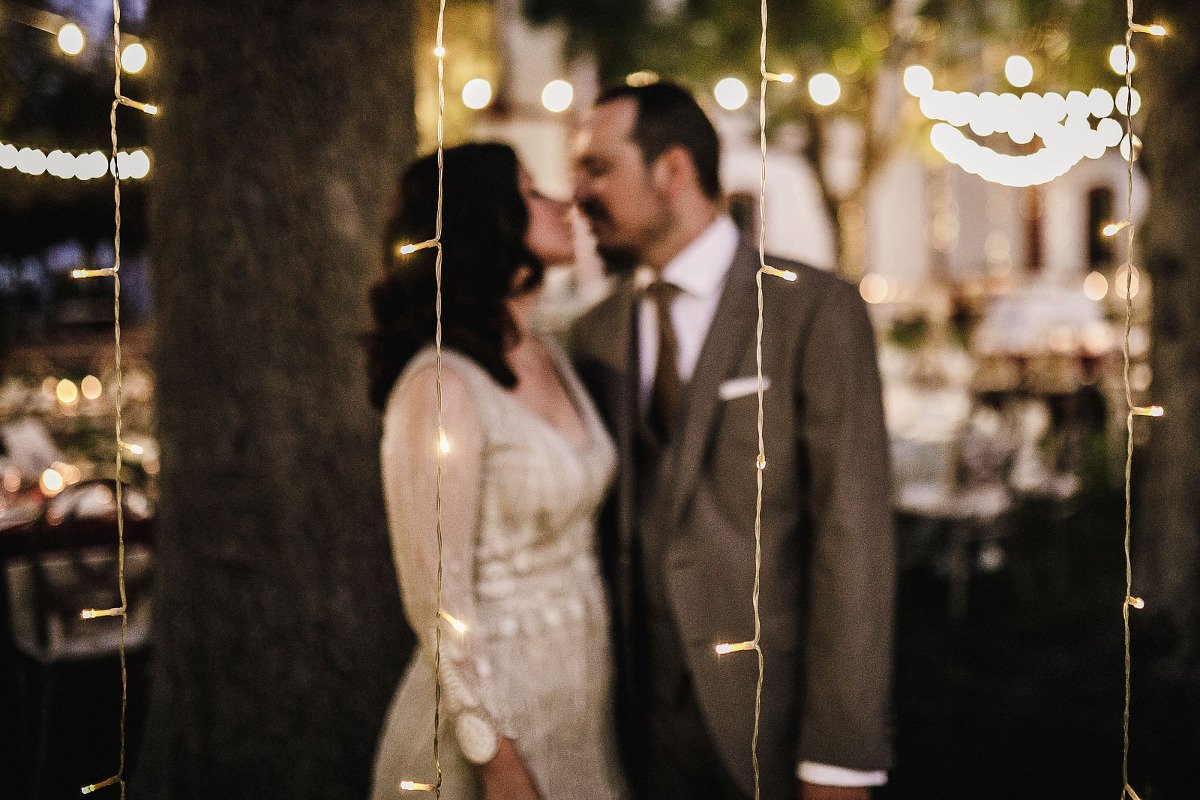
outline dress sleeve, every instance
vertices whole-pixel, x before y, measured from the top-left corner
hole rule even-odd
[[[386,411],[381,451],[381,461],[393,554],[406,615],[419,641],[418,656],[432,660],[437,647],[435,629],[438,611],[437,469],[440,449],[447,450],[441,457],[441,536],[442,540],[441,647],[440,671],[445,707],[451,722],[466,711],[488,723],[501,736],[507,731],[499,715],[486,664],[471,645],[476,634],[475,589],[475,558],[480,526],[480,504],[484,439],[477,407],[461,374],[444,362],[442,370],[442,425],[448,447],[439,448],[435,366],[422,365],[406,376],[393,392]]]

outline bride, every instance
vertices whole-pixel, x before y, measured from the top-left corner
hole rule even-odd
[[[569,262],[574,256],[567,204],[539,195],[511,149],[501,144],[470,144],[444,151],[441,432],[437,420],[438,382],[434,347],[435,248],[401,255],[399,245],[432,240],[439,191],[436,157],[419,159],[402,175],[387,232],[386,275],[371,291],[376,328],[367,339],[372,400],[385,411],[381,458],[392,547],[406,616],[417,636],[418,644],[391,703],[376,754],[373,798],[402,798],[401,780],[432,784],[437,780],[433,751],[435,620],[441,614],[439,761],[442,798],[577,799],[624,798],[612,729],[610,652],[607,609],[594,548],[594,519],[614,470],[615,452],[589,399],[557,344],[528,327],[546,264]],[[442,601],[437,607],[438,555],[436,490],[439,448],[441,452]]]

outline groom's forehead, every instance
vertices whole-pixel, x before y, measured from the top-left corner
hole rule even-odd
[[[593,108],[581,128],[576,140],[576,152],[578,156],[586,156],[589,152],[612,151],[623,146],[636,146],[631,136],[637,114],[636,104],[629,98],[619,98]]]

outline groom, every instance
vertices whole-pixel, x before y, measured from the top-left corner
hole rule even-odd
[[[757,251],[741,241],[724,205],[718,176],[719,148],[715,129],[689,92],[669,82],[615,87],[602,93],[574,143],[575,197],[609,263],[637,266],[634,276],[578,321],[573,333],[576,363],[619,444],[619,472],[601,527],[601,546],[611,590],[618,671],[617,714],[625,767],[637,798],[753,798],[752,742],[758,669],[753,651],[716,655],[714,645],[752,640],[757,438],[757,389],[755,344]],[[762,344],[766,452],[761,519],[761,646],[765,660],[758,752],[762,798],[865,800],[890,767],[889,687],[892,647],[894,558],[887,448],[872,330],[855,288],[826,272],[769,258],[769,264],[797,272],[795,283],[763,275],[765,323]]]

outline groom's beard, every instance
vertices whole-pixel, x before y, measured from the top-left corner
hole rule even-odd
[[[629,248],[617,246],[609,247],[597,244],[596,249],[602,260],[606,274],[622,276],[630,274],[636,269],[639,264],[640,260],[636,252]]]
[[[597,241],[596,250],[603,262],[606,273],[620,275],[632,272],[637,266],[640,260],[635,248],[624,244],[607,244]],[[599,200],[592,199],[583,201],[578,204],[578,209],[588,221],[594,236],[598,227],[612,229],[613,223],[612,217],[605,205]]]

